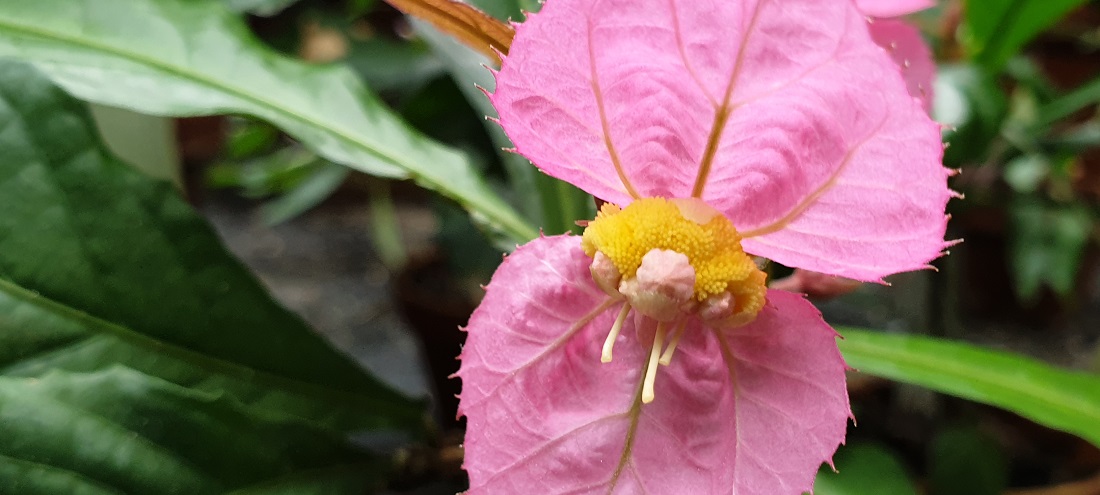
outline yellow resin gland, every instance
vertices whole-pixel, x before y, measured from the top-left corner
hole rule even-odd
[[[740,325],[752,321],[763,306],[766,294],[765,275],[742,249],[740,235],[728,219],[699,199],[691,198],[682,199],[644,198],[636,201],[624,208],[611,204],[605,204],[584,231],[582,245],[585,253],[598,261],[609,260],[625,283],[635,277],[646,254],[654,250],[672,251],[686,256],[695,273],[693,302],[684,308],[685,312],[695,313],[703,319],[723,327]]]

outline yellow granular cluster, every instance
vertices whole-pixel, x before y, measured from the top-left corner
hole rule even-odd
[[[644,255],[654,249],[672,250],[686,255],[696,273],[695,298],[700,301],[728,290],[736,296],[748,295],[757,301],[740,301],[758,309],[763,304],[764,290],[764,275],[740,246],[741,237],[728,219],[717,212],[702,224],[685,217],[678,205],[664,198],[645,198],[633,202],[624,209],[612,204],[605,204],[584,231],[582,245],[588,255],[593,257],[598,250],[607,256],[625,278],[634,277]]]

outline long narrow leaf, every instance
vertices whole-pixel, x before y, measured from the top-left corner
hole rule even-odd
[[[849,365],[864,373],[922,386],[944,393],[996,406],[1014,412],[1046,426],[1075,434],[1100,446],[1100,376],[1061,370],[1026,357],[965,344],[915,336],[886,334],[850,328],[838,328],[842,335],[841,349]]]
[[[981,65],[996,72],[1029,41],[1072,9],[1085,3],[1085,0],[965,0],[966,10],[964,20],[965,44],[972,55]]]

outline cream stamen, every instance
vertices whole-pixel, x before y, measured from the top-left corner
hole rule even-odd
[[[612,361],[612,350],[615,343],[631,307],[629,303],[624,304],[613,325],[603,345],[601,359],[601,363],[608,363]]]
[[[666,333],[665,322],[658,322],[656,331],[647,366],[643,384],[642,395],[642,403],[651,403],[654,399],[654,385],[658,363]]]
[[[670,343],[663,353],[660,358],[659,363],[666,366],[670,364],[673,355],[677,346],[685,332],[687,321],[686,319],[679,324],[674,332],[674,335]]]

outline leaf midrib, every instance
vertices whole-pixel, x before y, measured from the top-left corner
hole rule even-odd
[[[18,36],[35,37],[80,47],[136,63],[180,78],[201,86],[206,86],[272,111],[311,127],[323,130],[375,157],[392,163],[403,169],[410,178],[426,180],[434,189],[459,199],[446,185],[447,181],[431,174],[429,169],[424,169],[402,159],[400,155],[387,154],[361,141],[348,131],[274,103],[260,96],[193,71],[108,44],[63,34],[55,31],[9,22],[0,16],[0,31],[6,30]],[[514,224],[513,220],[500,217],[493,208],[479,208],[480,212],[518,238],[530,238],[527,226]],[[475,204],[480,202],[474,195],[462,199]],[[394,125],[402,125],[399,121]]]
[[[323,129],[377,157],[393,162],[410,171],[415,171],[416,167],[398,158],[381,152],[352,137],[348,132],[282,106],[238,88],[172,64],[163,63],[157,59],[120,49],[109,44],[95,42],[85,38],[66,36],[55,31],[39,29],[24,25],[6,22],[0,17],[0,29],[5,29],[20,34],[48,39],[79,46],[147,66],[199,84],[209,86],[236,97],[270,109],[311,126]]]
[[[341,389],[323,387],[313,383],[254,368],[244,364],[204,354],[170,342],[156,339],[124,326],[102,319],[43,296],[0,277],[0,292],[64,319],[78,321],[91,333],[108,334],[128,343],[151,352],[168,355],[214,374],[222,374],[255,383],[265,384],[274,388],[314,397],[325,398],[335,401],[350,401],[354,403],[371,403],[370,396]],[[375,413],[386,411],[402,413],[407,411],[387,402],[379,402],[371,405]]]

